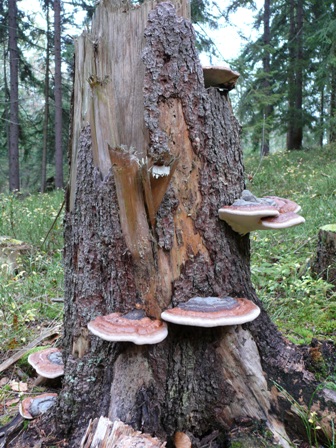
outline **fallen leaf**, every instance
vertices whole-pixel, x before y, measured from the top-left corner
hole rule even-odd
[[[5,385],[9,382],[9,378],[7,377],[2,377],[4,378],[0,379],[0,387],[4,386]]]
[[[27,383],[22,382],[18,382],[14,380],[13,380],[9,382],[9,383],[11,390],[19,392],[25,392],[28,390],[28,386]]]
[[[19,397],[18,399],[14,399],[10,400],[5,403],[7,407],[12,406],[14,404],[16,404],[20,402],[20,401]]]

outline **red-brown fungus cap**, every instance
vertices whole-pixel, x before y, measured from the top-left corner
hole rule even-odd
[[[242,324],[254,320],[260,313],[259,307],[249,300],[244,298],[238,298],[226,297],[222,298],[214,297],[195,297],[185,302],[180,304],[176,307],[165,311],[161,314],[162,319],[176,324],[185,325],[205,327],[212,327],[233,325]]]
[[[49,348],[47,349],[36,352],[29,355],[28,360],[29,364],[35,369],[38,374],[46,378],[55,378],[64,375],[64,366],[62,358],[62,354],[60,350],[56,348]]]
[[[32,419],[36,418],[47,411],[48,409],[56,403],[57,393],[46,393],[34,397],[30,397],[26,398],[21,402],[19,407],[19,411],[22,417],[26,419]]]
[[[287,228],[295,226],[301,224],[305,222],[305,219],[301,216],[296,214],[296,213],[291,212],[289,213],[281,213],[279,216],[270,218],[265,218],[261,220],[262,226],[262,228],[267,230],[270,229],[270,230],[274,229],[274,230]]]
[[[266,196],[264,197],[270,199],[275,202],[277,208],[280,213],[290,213],[288,212],[298,213],[301,209],[301,207],[295,202],[291,200],[275,196]]]
[[[261,228],[261,218],[272,217],[278,216],[279,212],[276,207],[271,205],[258,203],[254,204],[246,203],[248,204],[238,205],[224,206],[219,209],[219,218],[227,222],[234,231],[243,235],[250,232]]]
[[[104,316],[98,316],[92,321],[88,323],[88,329],[95,335],[107,341],[115,342],[122,341],[128,341],[138,345],[149,344],[155,344],[160,342],[165,339],[168,333],[167,325],[163,321],[148,318],[142,310],[135,310],[123,316],[121,313],[114,313]]]
[[[239,73],[232,70],[228,67],[224,66],[204,66],[203,69],[204,82],[206,88],[211,87],[227,88],[230,90],[234,87],[240,75]]]

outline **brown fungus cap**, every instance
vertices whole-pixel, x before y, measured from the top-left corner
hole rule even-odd
[[[47,411],[56,403],[57,393],[46,393],[34,397],[30,397],[26,398],[21,402],[19,407],[19,411],[22,417],[26,419],[32,419],[36,418]]]
[[[194,297],[172,309],[168,309],[161,314],[162,319],[176,324],[185,325],[205,327],[212,327],[233,325],[242,324],[254,320],[260,313],[259,307],[249,300],[244,298],[238,298],[226,297],[222,298],[214,297]]]
[[[39,351],[34,353],[30,354],[28,358],[28,362],[36,371],[40,375],[46,378],[56,378],[64,374],[64,366],[62,358],[62,354],[60,350],[56,348],[47,348],[49,349]]]
[[[275,202],[277,208],[280,213],[290,213],[288,212],[298,213],[301,209],[301,208],[297,203],[293,201],[288,199],[275,196],[265,196],[265,198],[270,199]]]
[[[224,206],[219,209],[219,218],[227,222],[233,230],[242,235],[255,230],[264,230],[281,229],[293,226],[305,222],[304,218],[296,214],[301,208],[298,204],[291,200],[275,196],[268,196],[260,198],[256,197],[248,190],[243,190],[240,198],[235,201],[231,206]],[[287,215],[282,217],[281,215]]]
[[[238,72],[233,71],[230,67],[224,66],[204,66],[203,69],[204,82],[206,88],[210,87],[214,87],[225,88],[230,90],[235,87],[235,85],[240,75]]]
[[[92,321],[88,323],[88,328],[90,332],[104,340],[113,342],[124,341],[128,341],[138,345],[149,344],[155,344],[160,342],[166,338],[168,333],[167,325],[163,321],[148,318],[145,314],[143,310],[135,310],[124,315],[120,313],[114,313],[104,316],[98,316]]]
[[[261,220],[262,228],[266,230],[274,230],[287,228],[295,226],[304,223],[305,219],[301,216],[292,212],[287,213],[281,213],[279,216],[270,218],[265,218]]]

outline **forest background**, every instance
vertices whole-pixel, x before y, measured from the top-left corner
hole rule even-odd
[[[225,58],[226,49],[233,45],[230,40],[212,41],[209,31],[230,23],[235,13],[243,8],[253,19],[253,38],[248,39],[240,29],[243,45],[236,57],[229,61],[232,68],[242,75],[232,99],[236,113],[242,125],[245,150],[264,155],[280,150],[299,150],[303,148],[316,148],[335,142],[336,86],[336,0],[265,0],[257,3],[252,0],[236,0],[223,2],[210,0],[191,0],[191,16],[196,28],[198,48],[210,57]],[[0,37],[2,68],[0,75],[0,191],[12,190],[45,191],[48,185],[62,188],[66,179],[67,165],[67,148],[73,72],[73,55],[74,37],[87,27],[95,8],[93,0],[39,0],[40,14],[31,13],[23,1],[1,0],[0,5]]]

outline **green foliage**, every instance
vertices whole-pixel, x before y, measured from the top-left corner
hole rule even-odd
[[[0,326],[1,352],[22,345],[29,341],[34,330],[44,326],[48,326],[54,321],[60,321],[62,316],[62,305],[53,302],[52,299],[61,295],[63,290],[63,276],[62,253],[63,242],[62,215],[57,221],[44,244],[42,244],[60,209],[63,197],[62,191],[46,195],[38,194],[25,197],[16,195],[0,195],[1,218],[0,223],[0,235],[7,235],[21,240],[32,245],[33,249],[21,258],[21,262],[15,272],[0,271]]]
[[[332,285],[319,278],[312,276],[310,269],[310,263],[316,252],[318,230],[322,225],[334,223],[336,200],[336,177],[334,161],[335,147],[330,147],[323,150],[277,153],[261,160],[250,157],[246,158],[245,163],[248,175],[254,181],[246,186],[255,194],[259,196],[274,195],[291,199],[301,205],[306,223],[297,227],[281,231],[255,232],[251,234],[252,266],[252,278],[257,292],[274,321],[290,340],[297,343],[309,343],[313,337],[336,340],[336,294]]]
[[[243,125],[244,136],[249,149],[259,149],[264,134],[271,133],[272,148],[278,149],[278,143],[274,137],[284,137],[291,126],[302,125],[304,130],[303,145],[313,144],[320,145],[325,144],[335,124],[335,114],[330,103],[335,92],[335,42],[334,38],[336,25],[334,0],[328,0],[324,2],[310,1],[303,2],[303,11],[304,19],[303,26],[298,28],[291,37],[290,21],[292,4],[295,10],[294,15],[296,19],[298,1],[288,2],[278,0],[270,2],[270,43],[264,41],[264,7],[255,17],[255,26],[261,34],[252,41],[248,41],[233,66],[242,74],[238,87],[237,113]],[[265,56],[269,56],[269,72],[264,71]],[[240,5],[246,3],[244,0],[236,0],[232,5]],[[296,103],[302,91],[302,108]],[[302,86],[297,85],[300,72],[302,76]],[[265,107],[270,108],[266,112],[267,120],[264,124]]]

